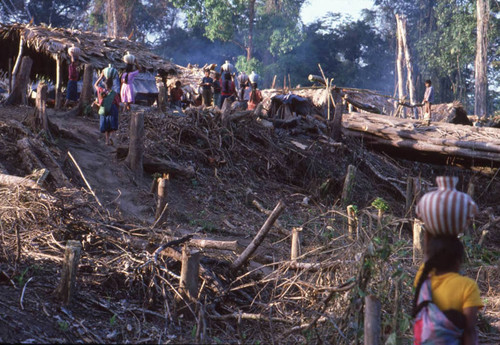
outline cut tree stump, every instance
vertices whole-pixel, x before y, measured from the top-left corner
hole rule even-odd
[[[344,205],[348,205],[351,201],[353,189],[354,189],[356,172],[356,167],[352,165],[348,165],[347,173],[345,177],[343,189],[341,199],[341,203]]]
[[[81,243],[78,241],[69,240],[66,245],[65,256],[62,270],[61,275],[61,280],[58,286],[55,291],[55,293],[64,305],[68,305],[75,293],[75,284],[78,266],[80,258],[81,250]]]
[[[421,262],[423,257],[423,252],[422,241],[423,231],[421,221],[417,219],[414,219],[413,228],[413,264],[417,264]]]
[[[30,57],[24,56],[22,59],[21,66],[15,75],[15,79],[12,91],[6,100],[4,105],[14,105],[27,104],[26,97],[26,92],[33,61]]]
[[[165,208],[167,204],[168,188],[169,182],[169,177],[168,173],[165,177],[161,177],[156,180],[158,181],[157,188],[157,206],[155,216],[155,223],[157,224],[162,222],[166,220],[167,216]]]
[[[379,300],[373,295],[365,296],[364,329],[364,345],[379,345],[381,342],[381,304]]]
[[[182,295],[192,300],[196,300],[198,296],[198,281],[200,266],[200,251],[190,251],[187,246],[183,246],[182,252],[181,265],[181,269],[180,284],[179,289]]]
[[[295,227],[292,229],[291,244],[291,260],[294,261],[301,255],[300,244],[300,233],[303,229],[300,227]]]
[[[130,139],[129,150],[128,155],[126,159],[126,163],[129,167],[134,173],[136,178],[138,179],[142,178],[144,169],[143,169],[144,137],[144,115],[143,111],[138,113],[132,113],[130,121]]]

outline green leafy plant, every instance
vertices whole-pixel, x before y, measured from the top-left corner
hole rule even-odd
[[[19,286],[23,286],[25,282],[25,278],[27,271],[28,273],[29,267],[28,267],[19,275],[14,277],[14,278],[17,282]]]
[[[58,321],[58,326],[61,331],[66,332],[69,328],[69,323],[65,321]]]
[[[385,212],[389,210],[389,206],[387,202],[383,198],[379,197],[377,197],[372,203],[371,205],[378,210]]]
[[[112,314],[114,315],[110,318],[109,322],[111,327],[114,327],[116,324],[117,314]]]

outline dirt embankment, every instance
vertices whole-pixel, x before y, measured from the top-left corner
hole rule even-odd
[[[154,225],[156,201],[151,189],[153,176],[147,173],[137,180],[117,153],[128,144],[128,124],[131,114],[121,115],[120,128],[114,139],[114,147],[106,146],[98,130],[97,120],[86,118],[65,118],[57,113],[49,113],[50,119],[59,129],[52,142],[20,123],[34,111],[29,108],[0,108],[0,166],[5,174],[37,177],[32,168],[55,161],[68,180],[51,173],[38,190],[15,186],[0,186],[1,207],[0,294],[0,342],[116,342],[229,343],[353,343],[362,329],[362,297],[366,294],[378,295],[385,311],[383,333],[385,340],[393,334],[404,341],[411,337],[409,313],[412,278],[418,266],[411,261],[411,213],[404,208],[407,176],[419,177],[423,191],[432,186],[434,175],[453,174],[460,177],[459,190],[466,190],[469,182],[474,181],[476,200],[483,211],[476,220],[475,231],[465,238],[468,251],[467,272],[477,279],[487,303],[480,320],[481,343],[494,343],[498,337],[500,295],[498,199],[500,188],[496,172],[464,170],[455,167],[427,165],[367,151],[359,141],[347,139],[341,145],[334,143],[312,124],[292,129],[267,129],[249,113],[233,121],[225,120],[219,112],[191,109],[182,117],[138,108],[133,111],[145,111],[145,152],[148,156],[193,168],[195,172],[191,177],[171,171],[168,189],[168,215],[166,223]],[[285,210],[253,258],[242,270],[232,271],[231,264],[240,252],[203,249],[199,302],[188,307],[178,297],[180,265],[169,249],[155,261],[152,254],[156,248],[172,239],[191,234],[200,239],[237,240],[242,249],[250,242],[280,199],[286,202]],[[77,281],[78,291],[71,305],[64,308],[53,294],[59,280],[65,242],[70,239],[82,242],[82,254]],[[350,203],[355,205],[357,226],[354,234],[348,236],[345,209],[340,200],[348,165],[356,166],[356,183],[350,191]],[[290,262],[290,235],[293,228],[302,228],[300,263],[310,265],[298,268]],[[31,160],[19,144],[22,139],[28,139],[34,153],[40,153],[38,162]],[[373,201],[382,198],[388,209],[379,223]],[[67,153],[74,157],[87,183]],[[480,246],[483,230],[489,230]]]

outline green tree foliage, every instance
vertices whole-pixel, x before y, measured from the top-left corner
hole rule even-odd
[[[28,22],[32,20],[34,24],[39,25],[43,23],[55,27],[81,27],[81,22],[90,2],[83,0],[40,0],[34,1],[12,0],[2,0],[0,8],[0,20],[3,22]]]

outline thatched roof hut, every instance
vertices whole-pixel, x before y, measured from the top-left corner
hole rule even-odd
[[[28,24],[0,24],[0,69],[8,71],[10,58],[13,65],[22,45],[22,55],[31,57],[34,62],[31,73],[32,80],[37,75],[56,80],[56,63],[58,55],[61,62],[61,72],[66,72],[69,60],[68,48],[74,45],[81,49],[80,60],[84,63],[90,64],[97,69],[105,68],[110,64],[119,69],[127,65],[121,60],[127,51],[136,56],[138,64],[150,72],[170,75],[178,73],[178,66],[169,61],[164,59],[148,50],[143,44],[135,42],[122,38],[111,38],[92,32],[32,25]]]

